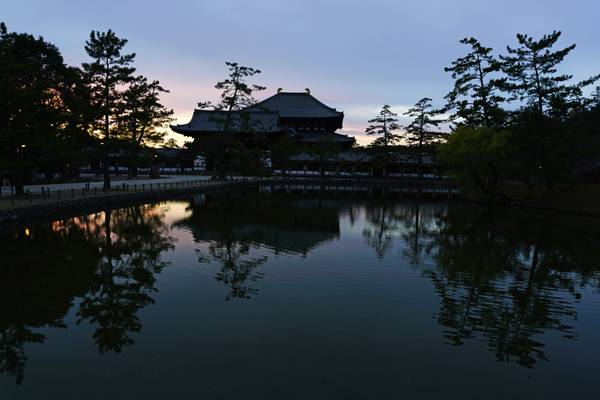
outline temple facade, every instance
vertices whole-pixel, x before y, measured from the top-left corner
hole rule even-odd
[[[332,142],[337,144],[342,149],[350,149],[355,142],[354,138],[336,132],[343,127],[344,113],[326,105],[313,96],[307,88],[305,92],[283,92],[280,88],[276,94],[256,104],[242,110],[233,112],[229,114],[223,111],[195,109],[190,123],[179,125],[172,125],[171,129],[176,132],[195,139],[205,135],[219,134],[225,131],[243,134],[259,134],[275,140],[283,135],[289,136],[300,145],[307,146],[317,146],[321,143]]]

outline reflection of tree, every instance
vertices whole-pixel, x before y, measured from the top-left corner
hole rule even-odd
[[[0,373],[11,375],[15,377],[17,384],[22,384],[27,358],[24,348],[24,343],[43,343],[45,339],[45,335],[39,333],[35,333],[26,326],[9,326],[0,329]]]
[[[78,314],[80,318],[99,325],[94,337],[101,351],[119,351],[123,345],[132,344],[128,334],[142,329],[136,312],[153,301],[149,295],[154,289],[154,277],[164,265],[160,260],[160,253],[172,246],[172,242],[156,208],[144,206],[115,211],[110,214],[112,218],[105,219],[103,214],[70,219],[18,229],[14,234],[2,235],[3,261],[0,267],[0,373],[14,376],[18,384],[23,380],[27,358],[25,351],[26,343],[43,343],[46,338],[43,328],[67,328],[63,320],[73,305],[75,298],[83,297]]]
[[[97,247],[88,241],[84,233],[69,222],[58,222],[51,226],[43,227],[39,229],[31,227],[21,228],[13,235],[2,235],[3,253],[3,261],[0,267],[0,373],[14,376],[18,385],[23,381],[27,358],[24,347],[28,343],[43,343],[47,337],[38,330],[46,328],[66,328],[63,319],[73,304],[73,297],[85,294],[93,274],[93,267],[99,258]]]
[[[533,367],[537,361],[547,359],[545,346],[540,337],[548,331],[558,331],[565,338],[576,339],[577,335],[570,323],[577,318],[574,303],[580,299],[579,287],[600,282],[598,272],[589,269],[599,260],[592,260],[597,244],[589,240],[589,235],[570,233],[573,228],[564,229],[543,221],[532,222],[529,217],[503,214],[473,207],[442,206],[417,200],[412,203],[387,203],[383,200],[369,202],[365,208],[367,226],[363,232],[364,241],[374,249],[378,258],[386,256],[395,243],[395,238],[401,238],[406,245],[402,255],[426,277],[431,280],[441,302],[437,318],[439,324],[444,327],[444,336],[451,345],[464,345],[473,340],[482,339],[499,361],[514,362],[527,367]]]
[[[379,201],[372,199],[365,206],[365,212],[367,225],[363,231],[363,238],[366,244],[374,249],[377,257],[382,258],[393,248],[395,239],[400,237],[406,241],[408,248],[405,255],[414,262],[418,259],[426,244],[418,239],[425,233],[435,231],[435,216],[440,208],[439,204],[428,203],[424,208],[419,200],[411,202],[392,202],[383,199]]]
[[[382,258],[391,248],[393,243],[393,239],[398,230],[398,226],[394,217],[392,205],[383,202],[380,204],[369,204],[366,208],[366,218],[369,225],[363,229],[363,237],[366,243],[375,250],[377,257]]]
[[[173,247],[173,239],[168,235],[167,228],[162,221],[162,214],[150,207],[133,207],[116,211],[105,211],[104,216],[104,242],[101,248],[101,259],[98,265],[91,289],[82,301],[78,314],[80,322],[85,320],[98,326],[94,334],[94,339],[101,352],[112,351],[121,352],[123,347],[135,343],[129,334],[141,332],[141,324],[137,314],[140,309],[155,302],[150,295],[154,291],[155,275],[159,273],[166,264],[160,260],[161,253]]]
[[[226,296],[226,300],[236,299],[250,299],[258,290],[247,285],[248,282],[255,282],[262,278],[263,274],[255,270],[267,261],[267,256],[257,257],[249,257],[250,246],[248,244],[230,241],[220,242],[215,241],[208,244],[208,257],[202,254],[200,257],[201,262],[209,262],[214,261],[219,263],[222,266],[214,278],[229,288],[229,292]]]
[[[547,360],[544,345],[538,338],[547,331],[557,331],[567,338],[574,339],[577,335],[567,321],[576,319],[576,313],[573,304],[579,297],[577,286],[583,283],[589,275],[587,260],[576,260],[578,254],[594,254],[593,247],[586,248],[586,240],[582,237],[573,238],[566,244],[563,236],[550,225],[534,224],[527,220],[502,216],[472,208],[467,210],[454,206],[445,213],[438,214],[434,232],[420,232],[428,254],[434,262],[420,262],[415,264],[432,283],[441,300],[441,307],[436,319],[445,328],[444,336],[452,345],[462,345],[477,337],[481,337],[499,361],[513,361],[527,367],[533,367],[537,360]]]

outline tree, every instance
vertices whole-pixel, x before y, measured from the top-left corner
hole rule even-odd
[[[82,88],[79,70],[67,67],[57,47],[45,41],[42,37],[36,38],[29,34],[9,32],[2,22],[0,28],[0,169],[8,171],[17,194],[22,194],[27,175],[35,168],[60,161],[64,164],[68,164],[68,157],[74,153],[73,148],[81,144],[85,139],[86,132],[85,115],[85,92]]]
[[[389,146],[397,143],[400,139],[400,135],[394,132],[401,128],[398,123],[397,114],[391,111],[390,106],[386,104],[382,108],[377,117],[368,121],[369,125],[364,132],[370,135],[379,135],[380,137],[376,138],[372,143],[372,147],[383,147],[386,152]]]
[[[218,82],[215,86],[216,89],[221,91],[221,101],[216,105],[212,105],[211,102],[199,102],[197,106],[201,109],[210,108],[225,112],[225,118],[222,122],[224,132],[229,132],[232,122],[232,116],[234,111],[240,111],[257,103],[254,97],[254,93],[267,89],[266,87],[255,84],[251,84],[247,82],[248,78],[261,73],[259,69],[239,65],[237,62],[225,62],[229,70],[229,74],[227,78]]]
[[[451,92],[445,96],[448,102],[446,107],[450,110],[455,110],[450,119],[459,124],[475,128],[480,127],[500,127],[504,124],[505,114],[500,105],[505,99],[497,93],[506,80],[497,76],[501,69],[501,63],[492,54],[492,49],[481,45],[477,39],[472,37],[462,39],[460,43],[470,46],[470,52],[452,62],[452,66],[444,68],[446,72],[450,72],[455,84]]]
[[[135,68],[130,66],[135,57],[135,53],[127,54],[120,54],[128,40],[117,37],[115,33],[110,29],[106,32],[92,31],[89,39],[84,46],[88,56],[94,60],[90,63],[83,63],[83,68],[87,76],[91,91],[93,104],[98,110],[98,124],[102,125],[104,154],[103,164],[104,182],[104,190],[110,190],[109,162],[109,150],[111,126],[111,120],[119,101],[119,87],[131,81]]]
[[[162,145],[164,148],[175,149],[181,149],[183,148],[175,139],[171,137],[172,138],[165,139]]]
[[[554,191],[558,172],[564,168],[557,151],[561,151],[564,140],[564,126],[561,120],[568,115],[566,111],[573,108],[581,97],[581,89],[600,79],[600,74],[576,84],[569,84],[572,75],[558,73],[557,67],[574,48],[574,44],[562,49],[554,51],[552,49],[562,34],[558,30],[537,40],[523,34],[518,34],[517,39],[519,46],[515,48],[507,47],[508,55],[501,57],[503,70],[507,76],[504,88],[512,95],[511,100],[520,100],[526,104],[521,108],[530,116],[524,121],[528,124],[520,130],[526,135],[533,135],[533,139],[519,134],[514,138],[528,143],[535,142],[535,146],[527,145],[519,146],[522,151],[521,158],[528,160],[534,159],[542,170],[547,193]]]
[[[511,134],[507,131],[500,131],[489,128],[478,128],[458,127],[448,139],[446,143],[442,143],[439,147],[438,156],[451,170],[467,180],[487,195],[493,195],[499,182],[502,165],[506,160],[510,150],[509,140]]]
[[[434,118],[443,111],[433,109],[431,103],[432,99],[426,97],[420,100],[403,115],[413,118],[412,122],[405,128],[406,132],[406,140],[411,145],[417,144],[418,148],[418,177],[422,178],[422,164],[423,146],[432,144],[440,137],[441,133],[430,129],[437,128],[440,123],[444,122],[443,120]]]
[[[119,133],[124,137],[128,144],[129,162],[128,177],[137,177],[137,162],[139,151],[142,146],[149,146],[161,143],[166,133],[162,128],[172,120],[173,110],[168,109],[160,103],[160,94],[170,92],[163,88],[158,81],[149,82],[146,77],[138,76],[132,80],[126,90],[122,93],[121,100],[117,105],[116,121],[119,126]]]
[[[221,101],[215,105],[210,102],[199,102],[197,106],[201,109],[212,108],[216,111],[212,117],[221,128],[221,132],[207,137],[195,140],[194,145],[212,164],[214,172],[220,171],[222,174],[224,168],[231,171],[233,165],[248,152],[239,136],[240,131],[251,132],[257,129],[260,122],[253,118],[250,111],[242,111],[246,108],[256,103],[253,93],[267,89],[263,86],[248,83],[248,79],[262,72],[258,69],[239,65],[235,62],[226,62],[229,72],[228,77],[216,84],[215,88],[221,91]]]

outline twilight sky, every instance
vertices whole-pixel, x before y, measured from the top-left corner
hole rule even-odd
[[[288,91],[303,91],[307,86],[315,97],[345,113],[344,133],[356,136],[360,144],[371,140],[362,133],[369,119],[387,102],[399,114],[422,97],[431,97],[438,106],[451,87],[450,76],[442,69],[467,49],[457,42],[465,36],[473,36],[501,53],[507,44],[514,45],[517,31],[537,36],[562,29],[561,48],[574,42],[578,46],[564,64],[562,72],[575,74],[575,79],[583,79],[600,72],[599,16],[600,4],[597,0],[396,0],[186,0],[154,1],[106,0],[100,1],[72,0],[2,0],[0,19],[6,23],[9,30],[39,35],[58,46],[68,64],[79,65],[87,58],[83,46],[91,30],[113,29],[118,35],[129,40],[126,50],[135,53],[138,72],[158,80],[172,92],[163,98],[164,104],[174,109],[178,124],[188,122],[196,103],[201,100],[216,100],[219,94],[212,86],[226,75],[225,60],[237,62],[263,70],[255,82],[268,87],[259,98],[269,97],[280,87]]]

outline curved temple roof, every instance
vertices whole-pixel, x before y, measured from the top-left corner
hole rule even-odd
[[[281,132],[288,127],[290,121],[300,121],[312,119],[329,121],[331,132],[342,127],[344,113],[339,111],[324,104],[307,92],[280,92],[256,104],[239,111],[232,112],[229,130],[236,132],[249,132],[274,133]],[[189,124],[171,125],[171,130],[184,135],[194,136],[198,134],[223,132],[228,112],[217,110],[202,110],[196,109]],[[306,136],[308,141],[318,141],[324,133],[303,133],[302,136]],[[339,142],[349,142],[355,140],[338,134],[334,139]]]
[[[249,132],[253,131],[268,132],[279,132],[282,130],[277,113],[273,112],[241,112],[237,111],[232,113],[231,118],[230,127],[231,131],[244,131]],[[201,110],[195,110],[190,123],[179,125],[172,125],[171,129],[178,133],[184,134],[202,132],[210,133],[223,132],[227,113],[223,111]]]
[[[280,92],[246,109],[249,111],[273,111],[278,112],[281,118],[328,118],[343,117],[343,113],[324,104],[310,94],[305,92]]]

